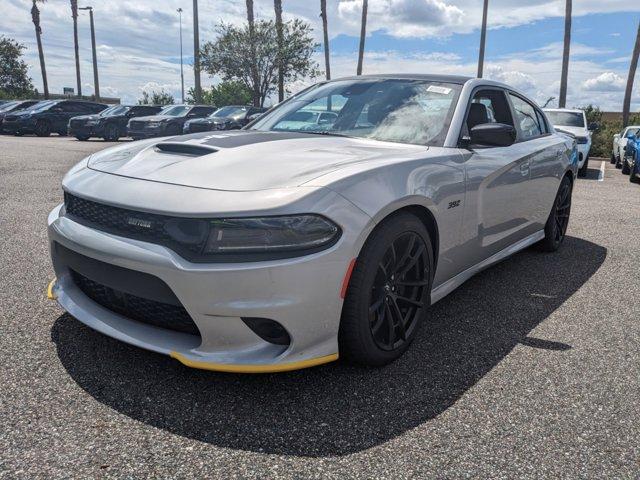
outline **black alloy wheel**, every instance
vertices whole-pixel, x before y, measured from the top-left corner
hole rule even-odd
[[[51,127],[49,123],[45,120],[38,120],[35,126],[35,132],[37,136],[42,137],[46,137],[50,135],[51,133]]]
[[[378,264],[375,280],[370,292],[369,321],[370,331],[376,345],[382,350],[391,351],[401,347],[411,336],[418,323],[420,311],[425,308],[424,290],[429,286],[427,249],[423,239],[413,232],[405,232],[393,241]]]
[[[623,158],[621,173],[625,175],[629,174],[631,170],[626,156],[625,156],[624,160]]]
[[[402,355],[413,341],[429,306],[433,268],[433,252],[429,233],[420,219],[409,213],[402,212],[392,216],[380,223],[368,238],[357,259],[348,286],[343,307],[338,339],[341,357],[356,363],[371,366],[381,366],[389,363]]]
[[[564,241],[569,222],[571,208],[572,186],[571,180],[566,175],[562,181],[551,212],[544,229],[545,237],[540,243],[541,250],[552,252],[557,250]]]
[[[118,140],[120,135],[118,130],[118,126],[112,123],[105,125],[105,136],[102,138],[106,141],[116,141]]]

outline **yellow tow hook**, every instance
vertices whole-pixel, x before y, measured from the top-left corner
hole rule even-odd
[[[56,300],[58,296],[54,293],[53,289],[55,285],[57,279],[54,276],[54,279],[48,284],[47,291],[47,298],[50,300]]]

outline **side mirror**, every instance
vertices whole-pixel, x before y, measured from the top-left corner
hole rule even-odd
[[[599,124],[596,122],[591,122],[588,126],[588,130],[591,131],[595,131],[599,129]]]
[[[621,135],[617,133],[615,134],[614,135],[614,139],[616,139],[616,140],[620,138],[621,136]]]
[[[250,122],[256,120],[262,116],[264,114],[262,113],[255,113],[247,117],[247,120]]]
[[[470,135],[470,144],[475,145],[499,147],[504,147],[512,145],[516,139],[516,131],[514,127],[510,125],[499,123],[486,123],[477,125],[471,128]]]

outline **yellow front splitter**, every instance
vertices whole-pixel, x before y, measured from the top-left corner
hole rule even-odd
[[[306,360],[270,365],[248,365],[228,364],[214,363],[190,360],[178,352],[172,351],[169,355],[188,367],[207,370],[232,373],[273,373],[289,371],[312,367],[338,360],[338,353]]]
[[[47,298],[50,300],[55,300],[57,299],[57,295],[55,294],[53,290],[57,279],[54,276],[54,279],[48,284],[47,291]]]

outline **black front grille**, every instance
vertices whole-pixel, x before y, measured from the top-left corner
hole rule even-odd
[[[199,336],[199,332],[194,322],[184,307],[160,302],[143,298],[114,289],[94,281],[71,269],[73,281],[87,297],[107,309],[130,319],[158,327]]]
[[[86,120],[78,119],[71,119],[70,122],[70,126],[73,127],[77,127],[84,126],[86,122]]]
[[[136,211],[107,205],[80,198],[65,192],[64,197],[66,214],[72,218],[95,228],[118,235],[167,246],[188,259],[200,254],[203,249],[207,236],[207,221],[200,219],[192,219],[177,217],[173,217]]]
[[[144,128],[146,122],[142,121],[133,121],[133,120],[128,123],[130,129],[135,129],[139,130]]]

